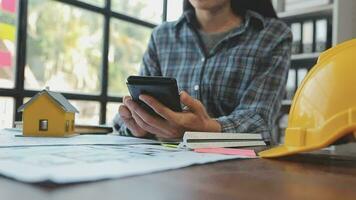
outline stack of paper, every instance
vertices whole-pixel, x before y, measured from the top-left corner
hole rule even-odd
[[[264,146],[266,145],[262,138],[261,134],[234,133],[221,133],[201,132],[186,132],[183,137],[183,142],[179,146],[184,147],[191,149],[202,148],[207,148],[228,147],[236,147],[259,146]]]

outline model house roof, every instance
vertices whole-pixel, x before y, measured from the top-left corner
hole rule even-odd
[[[33,97],[26,103],[19,107],[17,111],[19,112],[23,111],[26,107],[36,100],[39,96],[46,94],[59,106],[66,112],[70,112],[79,113],[79,111],[60,93],[54,92],[47,90],[42,90],[42,91],[38,93]]]

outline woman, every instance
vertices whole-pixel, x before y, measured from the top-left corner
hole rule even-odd
[[[153,30],[148,48],[144,56],[140,75],[151,76],[164,76],[176,78],[181,92],[180,99],[187,109],[181,113],[174,112],[167,108],[151,97],[142,94],[139,98],[153,108],[161,117],[152,116],[147,113],[128,97],[124,97],[123,104],[119,109],[120,120],[120,127],[119,132],[123,135],[132,135],[138,137],[146,137],[152,134],[159,138],[179,138],[187,131],[225,132],[242,133],[259,133],[263,135],[265,140],[270,141],[280,103],[283,96],[286,79],[290,63],[291,32],[285,24],[277,19],[270,0],[187,0],[184,4],[184,13],[178,21],[164,23]]]

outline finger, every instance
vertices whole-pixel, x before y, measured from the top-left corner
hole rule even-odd
[[[190,110],[195,113],[200,113],[205,109],[200,101],[193,98],[187,93],[184,91],[183,90],[180,94],[180,100],[183,104],[189,108],[189,110]]]
[[[125,118],[132,118],[132,116],[131,112],[128,108],[128,107],[124,105],[120,105],[119,108],[119,113],[120,117]]]
[[[128,100],[132,100],[131,96],[124,96],[123,99],[123,104],[127,106],[127,102]]]
[[[169,133],[168,135],[166,132],[159,129],[151,126],[144,121],[137,113],[133,112],[133,117],[138,126],[144,130],[158,136],[169,137]]]
[[[150,114],[145,110],[138,104],[135,102],[131,100],[127,100],[127,104],[129,109],[130,109],[132,114],[136,114],[146,123],[152,125],[150,126],[155,126],[155,128],[158,128],[161,123],[162,125],[162,119],[158,119],[158,118],[153,116]]]
[[[157,117],[153,116],[147,112],[143,108],[133,101],[131,100],[126,101],[131,112],[134,117],[136,113],[137,114],[139,118],[138,120],[142,119],[141,120],[145,123],[142,123],[138,121],[136,121],[141,127],[150,132],[152,132],[145,128],[143,128],[147,125],[153,128],[156,131],[151,133],[156,135],[159,134],[164,135],[167,137],[174,135],[176,131],[167,121]]]
[[[146,135],[147,133],[148,132],[143,129],[138,125],[137,124],[134,119],[135,118],[126,119],[128,118],[122,118],[123,121],[127,128],[131,131],[134,136],[138,137],[142,137]]]
[[[140,95],[139,98],[148,105],[158,114],[165,119],[169,121],[175,121],[176,117],[177,119],[176,113],[158,101],[154,98],[150,96],[146,95]]]

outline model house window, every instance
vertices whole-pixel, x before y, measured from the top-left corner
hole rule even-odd
[[[66,120],[65,129],[66,132],[70,131],[69,130],[69,124],[70,126],[69,120]]]
[[[72,126],[71,125],[71,130],[74,131],[74,125],[75,127],[74,122],[74,120],[71,120]]]
[[[48,120],[46,119],[43,119],[39,120],[39,130],[42,131],[47,131],[48,129]]]

